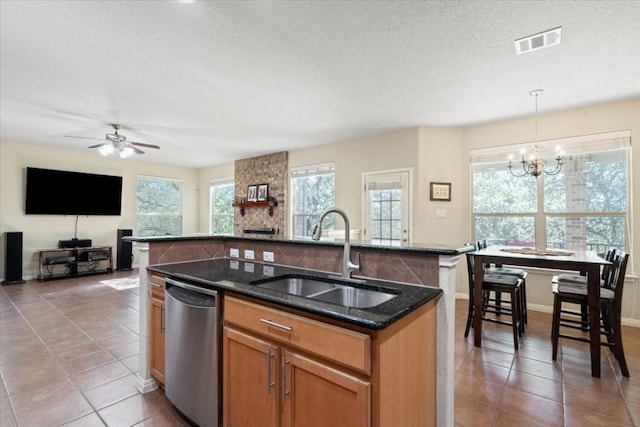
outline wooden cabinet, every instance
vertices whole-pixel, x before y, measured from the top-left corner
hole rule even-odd
[[[309,315],[227,295],[225,302],[224,351],[223,360],[223,426],[239,427],[260,425],[290,427],[340,426],[351,427],[402,425],[434,426],[436,421],[436,360],[435,302],[429,303],[382,331],[371,331]]]
[[[224,426],[231,426],[235,427],[248,426],[278,427],[278,387],[276,387],[278,376],[277,364],[280,359],[280,352],[278,347],[266,341],[229,328],[225,327],[223,343],[223,406]]]
[[[151,274],[149,282],[151,286],[150,311],[150,369],[152,377],[158,382],[161,387],[164,387],[165,357],[165,302],[164,298],[165,282],[164,277]]]

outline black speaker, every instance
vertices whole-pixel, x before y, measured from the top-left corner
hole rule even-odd
[[[132,236],[132,229],[117,229],[117,255],[116,270],[132,270],[132,261],[133,257],[132,248],[132,242],[128,241],[123,241],[123,237],[128,236]]]
[[[23,232],[5,232],[5,279],[1,284],[15,284],[24,283],[22,276],[23,244]]]

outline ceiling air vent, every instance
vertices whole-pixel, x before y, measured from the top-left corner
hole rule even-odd
[[[543,32],[515,40],[515,47],[517,55],[559,44],[561,40],[561,27],[557,27]]]

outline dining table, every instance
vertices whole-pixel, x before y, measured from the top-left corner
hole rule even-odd
[[[591,362],[591,375],[600,379],[601,372],[600,368],[601,364],[600,349],[601,344],[600,327],[600,267],[611,264],[593,251],[582,251],[547,249],[539,249],[528,247],[523,248],[507,246],[490,246],[469,253],[474,256],[474,315],[473,319],[474,335],[474,346],[481,347],[482,341],[482,312],[483,298],[482,285],[484,268],[486,264],[506,265],[558,270],[565,270],[577,272],[587,277],[588,314]]]

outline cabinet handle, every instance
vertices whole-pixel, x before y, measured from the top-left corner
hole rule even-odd
[[[152,287],[160,288],[163,286],[154,283],[150,281],[148,282],[150,283]]]
[[[284,405],[286,399],[286,395],[290,393],[286,390],[286,364],[290,362],[286,362],[286,356],[282,356],[281,361],[281,378],[282,382],[281,387],[282,385],[281,400]]]
[[[260,321],[261,322],[274,327],[285,330],[289,332],[292,332],[292,327],[283,325],[272,321],[268,319],[265,319],[261,318]]]
[[[165,327],[165,321],[164,317],[165,309],[164,307],[161,307],[161,333],[164,333]]]
[[[266,360],[267,364],[267,394],[270,394],[271,384],[271,349],[268,349]]]

